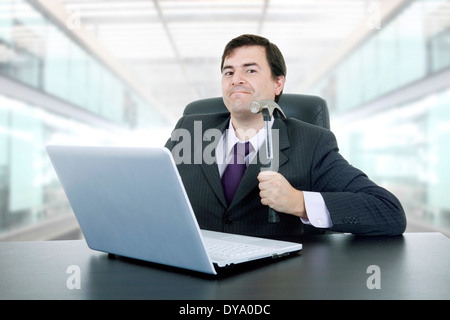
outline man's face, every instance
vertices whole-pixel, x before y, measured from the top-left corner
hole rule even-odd
[[[235,49],[229,56],[225,58],[222,71],[222,92],[224,102],[227,108],[233,116],[252,116],[249,107],[252,101],[259,101],[263,99],[269,99],[273,100],[283,89],[285,79],[283,75],[274,80],[267,60],[265,48],[261,46],[246,46]]]

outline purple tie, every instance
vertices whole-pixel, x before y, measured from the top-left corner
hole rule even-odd
[[[223,174],[222,179],[222,184],[224,189],[225,197],[230,204],[237,190],[237,189],[246,169],[245,157],[249,152],[249,141],[244,144],[240,143],[236,143],[233,148],[234,152],[233,161],[228,164]]]

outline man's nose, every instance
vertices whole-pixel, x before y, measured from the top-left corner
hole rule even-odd
[[[239,72],[235,72],[233,75],[232,81],[232,85],[234,86],[237,85],[241,85],[245,84],[245,79],[241,73]]]

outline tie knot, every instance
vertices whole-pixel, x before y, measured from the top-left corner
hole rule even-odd
[[[249,153],[249,142],[241,143],[242,142],[237,142],[234,146],[234,154],[245,158]]]

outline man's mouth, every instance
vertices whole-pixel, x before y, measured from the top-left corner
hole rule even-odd
[[[248,90],[233,90],[230,94],[230,96],[234,94],[250,94],[252,93]]]
[[[249,92],[241,91],[235,91],[231,93],[231,95],[236,94],[251,94]]]

